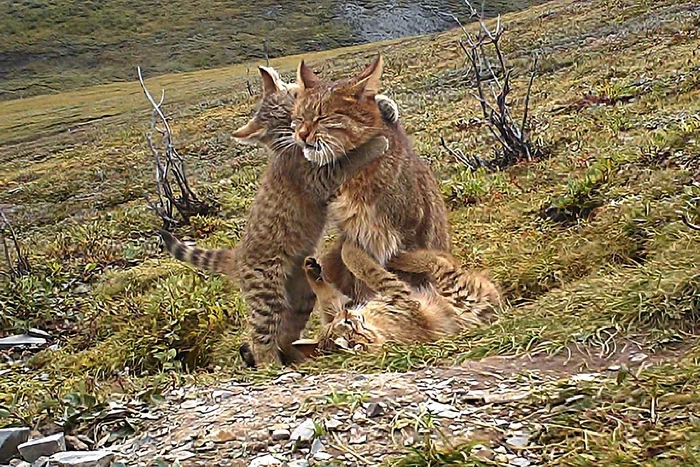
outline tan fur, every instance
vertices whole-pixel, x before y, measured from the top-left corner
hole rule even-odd
[[[413,288],[388,271],[361,249],[348,243],[342,249],[342,257],[350,271],[360,280],[364,281],[378,295],[366,304],[355,308],[349,308],[344,305],[348,299],[331,284],[325,281],[320,267],[313,258],[307,259],[304,266],[310,285],[318,299],[318,305],[324,312],[323,327],[318,340],[318,350],[326,352],[340,348],[353,349],[359,348],[366,349],[376,348],[388,342],[405,344],[429,342],[478,326],[491,319],[491,313],[500,305],[500,295],[495,285],[481,273],[466,272],[448,253],[425,250],[401,253],[391,264],[394,268],[408,272],[428,274],[431,283],[425,287]],[[305,354],[310,355],[309,342],[305,342]]]
[[[302,61],[298,73],[299,95],[294,108],[295,140],[303,150],[306,158],[320,164],[328,164],[345,158],[365,142],[380,135],[389,140],[389,149],[379,158],[363,166],[356,175],[341,186],[335,199],[329,206],[329,217],[341,233],[340,239],[321,260],[328,279],[356,301],[364,302],[372,295],[370,290],[350,278],[339,257],[342,244],[349,241],[361,247],[383,266],[400,251],[422,249],[449,251],[451,247],[446,208],[437,182],[430,168],[414,154],[405,132],[398,123],[388,123],[382,120],[374,98],[378,89],[382,66],[381,57],[356,78],[333,83],[321,82]],[[415,276],[410,279],[415,285],[424,282],[424,277]]]
[[[310,288],[301,267],[304,258],[314,252],[322,235],[326,221],[328,204],[340,185],[364,165],[380,155],[385,150],[387,142],[381,135],[366,142],[361,153],[349,155],[347,159],[322,167],[305,160],[301,151],[293,142],[290,116],[296,90],[295,86],[284,83],[274,69],[261,67],[263,86],[263,98],[253,119],[234,133],[234,137],[244,143],[262,145],[272,150],[272,156],[252,204],[245,233],[239,245],[232,250],[207,250],[185,246],[167,232],[163,234],[166,247],[175,257],[201,267],[226,274],[239,283],[249,309],[249,320],[251,328],[251,345],[241,349],[243,358],[249,365],[286,362],[300,360],[301,356],[291,345],[300,335],[307,322],[316,299]],[[395,104],[388,98],[377,96],[377,100],[392,118],[398,116]]]

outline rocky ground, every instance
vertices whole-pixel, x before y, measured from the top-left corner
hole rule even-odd
[[[517,466],[542,465],[542,451],[535,441],[548,427],[548,417],[558,406],[576,400],[577,383],[616,377],[621,372],[655,364],[659,357],[650,357],[631,343],[606,360],[576,352],[568,357],[544,356],[512,358],[496,357],[452,367],[427,369],[405,373],[341,373],[325,375],[305,375],[292,371],[283,374],[271,382],[260,385],[231,381],[212,386],[183,387],[170,392],[155,412],[142,413],[140,417],[151,420],[142,432],[120,445],[112,446],[120,463],[130,466],[174,465],[191,466],[343,465],[352,466],[377,465],[426,442],[444,445],[479,443],[472,450],[476,457],[502,465]]]

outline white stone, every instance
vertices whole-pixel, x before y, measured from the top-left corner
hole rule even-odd
[[[290,439],[291,441],[302,442],[307,442],[312,440],[315,434],[316,430],[315,424],[312,419],[308,418],[298,426],[297,426],[291,434]]]
[[[28,440],[30,432],[30,428],[7,428],[5,429],[0,429],[0,462],[7,462],[17,454],[17,447]]]
[[[113,464],[114,454],[108,451],[69,451],[54,454],[49,461],[51,466],[62,467],[107,467]]]
[[[50,456],[56,453],[61,452],[66,450],[65,438],[63,433],[59,433],[57,434],[38,439],[28,441],[18,446],[18,449],[22,458],[28,462],[33,462],[43,456]]]
[[[268,454],[254,459],[250,462],[249,467],[257,467],[276,466],[281,465],[285,462],[272,455]]]

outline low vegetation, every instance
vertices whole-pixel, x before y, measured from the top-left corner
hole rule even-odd
[[[687,0],[631,0],[588,2],[558,0],[503,17],[507,32],[501,43],[518,73],[513,75],[513,103],[524,100],[532,51],[541,56],[530,104],[531,131],[547,146],[547,157],[497,171],[475,170],[460,163],[441,144],[487,158],[495,145],[474,99],[458,31],[311,55],[307,59],[328,76],[341,77],[365,64],[378,49],[386,56],[386,91],[400,103],[403,120],[418,152],[436,169],[450,207],[456,253],[465,264],[486,268],[502,286],[509,305],[494,326],[430,346],[388,347],[379,355],[328,356],[300,368],[304,372],[405,370],[494,355],[585,351],[606,357],[626,341],[640,342],[651,353],[679,352],[676,360],[634,374],[621,371],[617,381],[593,381],[578,389],[584,397],[551,413],[550,428],[536,440],[543,457],[564,465],[693,465],[700,459],[698,426],[700,369],[696,337],[700,307],[700,233],[683,221],[700,224],[700,128],[700,6]],[[25,365],[0,366],[0,425],[68,420],[76,427],[118,393],[153,401],[159,390],[184,379],[226,375],[257,380],[279,371],[245,372],[236,353],[244,331],[245,304],[226,279],[196,271],[161,254],[154,230],[161,222],[143,200],[154,192],[152,161],[144,136],[150,124],[149,107],[137,82],[128,82],[0,103],[0,206],[12,222],[33,269],[16,279],[0,275],[0,328],[11,333],[33,325],[53,333],[59,346],[31,357]],[[192,217],[192,225],[176,232],[210,248],[234,245],[245,227],[245,217],[265,161],[264,154],[235,144],[229,134],[247,117],[255,100],[246,92],[247,64],[227,68],[164,76],[146,81],[151,92],[166,88],[166,105],[180,153],[188,159],[192,186],[208,191],[221,205],[217,216]],[[471,446],[428,445],[402,460],[400,466],[468,465]],[[291,79],[297,58],[272,60]],[[349,405],[357,402],[341,393],[329,396]]]

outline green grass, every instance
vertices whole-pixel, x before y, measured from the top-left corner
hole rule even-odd
[[[531,113],[537,135],[547,146],[548,158],[494,173],[472,172],[452,159],[440,145],[440,136],[464,152],[489,157],[494,143],[484,125],[467,123],[480,114],[468,84],[458,78],[465,70],[456,32],[325,52],[306,57],[328,76],[341,77],[363,66],[378,49],[386,56],[385,89],[397,100],[417,151],[429,161],[441,180],[450,208],[456,255],[466,264],[486,269],[502,287],[508,305],[496,324],[443,342],[419,346],[389,346],[377,355],[332,355],[301,366],[301,371],[402,371],[490,355],[564,351],[576,347],[607,356],[618,342],[640,341],[652,352],[679,347],[692,349],[678,360],[619,382],[592,382],[579,406],[556,415],[555,426],[539,443],[554,464],[559,449],[568,450],[562,465],[668,465],[697,462],[697,425],[680,411],[698,412],[696,334],[700,307],[700,235],[681,223],[681,213],[700,224],[700,190],[690,183],[700,178],[700,83],[694,54],[699,46],[697,8],[692,2],[628,0],[613,2],[555,2],[505,16],[504,48],[515,65],[525,69],[531,50],[539,48],[543,66],[533,89]],[[0,381],[0,422],[65,420],[71,414],[95,411],[114,393],[152,395],[167,384],[178,384],[184,378],[219,378],[223,374],[262,381],[279,373],[275,367],[255,373],[243,371],[236,351],[245,332],[245,306],[234,287],[223,278],[195,271],[159,253],[154,231],[160,222],[146,207],[144,197],[154,195],[152,168],[144,137],[151,116],[136,83],[117,83],[0,103],[0,204],[15,224],[34,272],[14,282],[0,276],[0,326],[8,333],[31,325],[47,329],[59,338],[59,349],[42,351],[29,362],[25,373],[15,366]],[[187,157],[194,188],[214,195],[221,207],[217,216],[196,218],[191,227],[178,231],[209,247],[226,247],[237,243],[265,161],[263,154],[235,144],[229,135],[246,119],[254,102],[245,90],[247,64],[218,69],[167,75],[147,80],[152,92],[166,88],[166,105],[181,153]],[[470,448],[428,445],[400,462],[409,465],[465,465]],[[634,408],[647,408],[653,396],[659,402],[659,420],[651,424],[634,417]],[[291,78],[298,56],[272,61]],[[607,95],[615,104],[578,105],[589,95]],[[515,78],[514,103],[522,102],[526,73]],[[356,395],[337,393],[328,404],[354,403]],[[608,414],[621,421],[614,427],[605,421]]]

